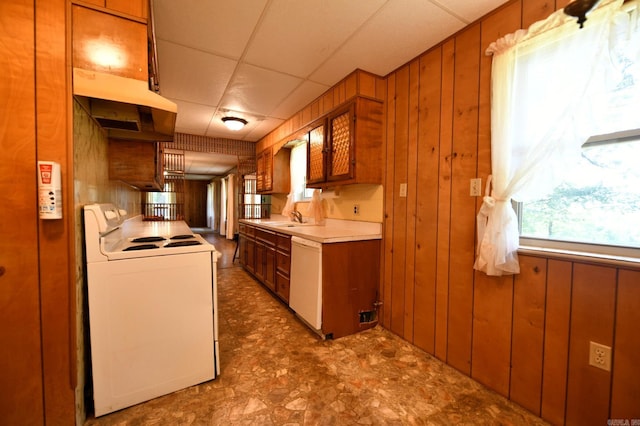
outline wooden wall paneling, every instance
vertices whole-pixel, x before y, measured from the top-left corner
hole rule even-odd
[[[376,78],[375,98],[383,101],[387,99],[386,94],[386,78],[378,77],[376,77]]]
[[[547,283],[544,343],[544,354],[543,358],[541,416],[554,424],[564,424],[565,408],[568,364],[571,305],[572,271],[572,263],[567,261],[549,260],[547,267]]]
[[[440,128],[441,68],[441,48],[436,48],[420,58],[419,109],[417,160],[418,166],[416,176],[415,274],[414,344],[430,354],[435,354],[436,274],[436,267],[438,211],[438,166],[440,154],[439,138]]]
[[[610,417],[618,419],[640,419],[640,365],[638,361],[640,353],[640,339],[638,335],[638,324],[640,324],[640,271],[620,270],[618,277],[618,284],[616,318],[615,341],[613,351],[613,379]]]
[[[357,91],[359,95],[374,98],[376,98],[376,93],[377,77],[372,74],[362,71],[357,71],[358,79],[358,89]],[[349,91],[347,95],[349,98]]]
[[[417,187],[418,159],[418,123],[419,117],[418,112],[420,104],[419,100],[420,80],[420,62],[416,59],[409,64],[409,128],[407,156],[407,219],[406,256],[405,303],[404,334],[410,342],[414,343],[415,315],[415,275],[416,253],[416,201],[418,191],[422,189]]]
[[[333,98],[334,103],[334,107],[338,106],[346,101],[346,80],[343,80],[342,82],[335,86],[333,90],[334,92]]]
[[[568,380],[566,414],[566,423],[570,425],[577,424],[606,424],[609,414],[609,402],[611,382],[611,373],[589,365],[589,342],[591,341],[612,347],[613,341],[616,282],[616,271],[613,267],[598,266],[574,263],[573,283]]]
[[[543,258],[527,256],[520,256],[520,265],[521,273],[515,276],[514,285],[513,318],[510,399],[526,408],[535,414],[540,416],[541,402],[545,308],[547,269],[547,260]]]
[[[440,133],[439,137],[440,155],[439,163],[438,215],[436,279],[436,331],[435,356],[443,361],[447,360],[449,309],[449,282],[451,203],[451,192],[453,141],[453,103],[454,79],[455,39],[451,39],[442,46],[442,58],[440,114]]]
[[[538,21],[545,19],[556,10],[555,0],[521,0],[522,4],[522,28],[526,29],[532,24]]]
[[[471,362],[474,264],[475,220],[475,198],[469,196],[469,180],[476,176],[477,163],[478,96],[479,90],[480,24],[474,24],[456,37],[454,106],[453,127],[453,144],[450,248],[451,252],[450,266],[448,364],[470,376]]]
[[[321,114],[323,115],[328,113],[333,109],[335,104],[334,103],[333,96],[334,94],[332,90],[328,90],[325,94],[322,95],[322,105]]]
[[[404,332],[406,282],[407,277],[406,272],[407,198],[399,196],[399,184],[407,182],[408,145],[409,119],[408,115],[409,109],[409,67],[405,66],[396,72],[396,90],[395,94],[396,102],[395,108],[394,165],[394,176],[392,185],[394,201],[393,256],[393,269],[392,280],[393,284],[391,330],[400,336],[410,340],[412,336],[405,336]]]
[[[382,292],[383,297],[382,314],[382,325],[391,330],[391,318],[393,301],[392,297],[393,254],[394,210],[394,147],[395,109],[395,77],[392,73],[387,80],[386,127],[385,126],[386,139],[386,171],[384,194],[384,252]]]
[[[0,254],[1,275],[0,309],[0,364],[2,368],[2,379],[0,383],[0,417],[3,424],[44,424],[43,387],[42,376],[40,304],[38,255],[38,217],[35,205],[37,192],[36,175],[36,129],[34,53],[34,35],[35,17],[34,2],[23,0],[0,1],[0,45],[4,51],[0,61],[3,77],[0,83],[0,149],[2,153],[0,164],[0,189],[3,195],[3,201],[0,205]]]
[[[75,231],[75,220],[73,194],[73,174],[69,159],[71,153],[69,124],[72,111],[70,100],[70,89],[67,85],[67,30],[65,24],[67,16],[67,2],[63,0],[36,2],[36,112],[37,134],[37,158],[41,160],[52,160],[61,164],[62,184],[63,220],[41,220],[39,228],[40,274],[43,374],[46,423],[57,424],[73,424],[75,420],[75,341],[71,339],[75,315],[74,302],[74,285],[75,255],[70,242]]]
[[[354,72],[345,79],[345,100],[357,96],[360,89],[358,88],[362,86],[361,79],[362,79],[359,74]]]
[[[511,357],[511,337],[513,294],[513,276],[490,277],[482,273],[477,273],[474,286],[473,315],[472,367],[471,377],[491,388],[505,397],[509,396],[510,369]]]
[[[472,367],[471,375],[475,379],[505,396],[509,395],[511,352],[512,302],[513,296],[513,276],[489,277],[484,273],[476,271],[474,289]],[[520,2],[514,2],[482,21],[481,26],[480,78],[479,83],[478,163],[476,176],[483,180],[483,196],[488,175],[491,174],[491,75],[492,57],[484,54],[487,46],[501,36],[505,28],[518,28],[520,24]],[[482,197],[476,197],[476,213],[482,205]]]
[[[406,234],[405,245],[406,249],[405,276],[405,303],[404,336],[410,342],[414,343],[415,295],[415,267],[416,235],[415,231],[416,223],[416,202],[418,187],[416,187],[418,139],[420,67],[419,60],[414,60],[409,65],[409,102],[407,164],[406,223]]]

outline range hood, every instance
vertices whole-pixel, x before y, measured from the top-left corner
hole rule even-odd
[[[76,68],[73,69],[73,95],[89,113],[107,132],[109,138],[120,139],[170,142],[174,140],[175,123],[177,112],[177,105],[165,98],[149,90],[145,81],[122,77],[110,74]]]

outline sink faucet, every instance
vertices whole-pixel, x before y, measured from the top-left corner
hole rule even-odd
[[[302,216],[300,212],[295,210],[291,212],[292,220],[293,222],[298,221],[300,224],[303,221]]]

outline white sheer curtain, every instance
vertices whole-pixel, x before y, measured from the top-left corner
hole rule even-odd
[[[220,235],[225,236],[227,228],[226,224],[227,218],[227,210],[226,206],[227,202],[226,200],[227,196],[227,186],[226,179],[221,179],[220,183],[221,187],[220,206]]]
[[[226,239],[233,239],[235,234],[236,226],[237,211],[236,194],[236,175],[231,174],[227,176],[226,180],[227,182],[227,190],[226,194],[227,202],[226,208],[227,214],[226,213],[227,218],[226,225],[227,226],[226,233]]]
[[[520,272],[517,253],[519,239],[517,219],[510,200],[525,201],[539,198],[551,192],[565,173],[571,173],[572,158],[580,155],[581,146],[589,136],[597,134],[609,90],[619,76],[610,52],[611,43],[624,42],[612,39],[616,20],[620,21],[622,0],[603,3],[588,15],[584,28],[580,29],[574,18],[567,17],[561,9],[545,20],[534,24],[527,30],[521,30],[497,40],[487,49],[487,54],[493,54],[491,123],[492,141],[492,190],[484,198],[478,217],[478,253],[474,268],[490,275],[514,274]]]

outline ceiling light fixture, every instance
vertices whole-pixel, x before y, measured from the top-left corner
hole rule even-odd
[[[222,120],[224,124],[225,124],[227,128],[233,131],[237,131],[241,129],[248,123],[247,120],[241,118],[235,117],[223,117]]]

